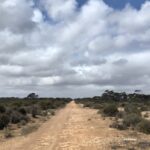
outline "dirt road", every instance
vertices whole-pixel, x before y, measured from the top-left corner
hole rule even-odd
[[[96,110],[89,109],[87,108],[83,108],[73,102],[70,102],[65,108],[58,111],[58,113],[48,121],[41,126],[37,131],[27,136],[14,138],[2,143],[0,143],[0,150],[106,150],[104,149],[109,150],[110,148],[110,143],[114,141],[115,140],[123,138],[121,133],[114,129],[109,128],[109,121],[104,120],[97,114]]]

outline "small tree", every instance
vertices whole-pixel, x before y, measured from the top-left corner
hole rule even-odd
[[[31,93],[26,97],[30,99],[34,99],[38,98],[38,95],[34,93]]]

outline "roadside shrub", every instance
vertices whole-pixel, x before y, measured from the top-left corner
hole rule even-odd
[[[43,116],[47,116],[48,114],[48,112],[46,111],[42,111],[41,114]]]
[[[5,128],[4,132],[4,136],[5,138],[9,138],[13,137],[13,135],[10,129],[8,127],[6,128]]]
[[[93,107],[93,104],[95,103],[91,102],[85,102],[83,107],[89,107],[89,108]]]
[[[16,101],[12,103],[12,107],[17,109],[18,108],[22,106],[23,105],[23,101]]]
[[[100,109],[100,111],[99,109],[97,113],[99,114],[102,114],[103,117],[105,117],[103,114],[103,110]]]
[[[100,104],[94,104],[93,108],[96,109],[102,109],[104,107]]]
[[[141,120],[142,122],[142,118],[138,115],[133,113],[131,114],[124,115],[126,116],[123,118],[123,124],[127,126],[128,128],[130,126],[135,127],[135,125],[139,123]]]
[[[147,114],[146,112],[143,117],[146,118],[150,117],[149,116],[148,112]]]
[[[104,114],[108,116],[115,116],[118,112],[117,106],[114,104],[106,104],[108,105],[104,106],[103,111]]]
[[[22,121],[23,120],[27,122],[29,121],[29,117],[25,115],[23,115],[18,112],[13,112],[11,115],[11,123],[16,124]]]
[[[13,111],[11,115],[11,123],[16,124],[20,122],[21,120],[21,114],[15,111]]]
[[[26,115],[20,115],[20,121],[22,121],[29,122],[30,120],[30,118]]]
[[[58,102],[58,101],[54,102],[53,101],[52,106],[51,104],[49,108],[52,109],[56,109],[60,107],[62,107],[63,104]]]
[[[22,107],[23,108],[21,108],[18,110],[22,115],[26,115],[27,113],[26,109]]]
[[[51,111],[51,115],[54,116],[55,114],[55,112],[53,111]]]
[[[8,126],[10,120],[8,115],[4,114],[1,114],[0,117],[0,128],[1,130],[6,127]]]
[[[41,101],[43,102],[39,102],[41,103],[39,104],[42,110],[46,110],[50,108],[52,104],[51,103],[46,101]]]
[[[32,107],[31,114],[32,112],[32,117],[35,118],[36,118],[38,114],[38,110],[37,107],[33,106],[35,107]]]
[[[22,135],[26,135],[31,133],[35,131],[39,128],[39,125],[37,123],[36,125],[32,125],[23,127],[21,131],[21,133]]]
[[[6,108],[2,105],[0,105],[0,113],[5,113],[6,112]]]
[[[7,108],[6,112],[4,113],[7,114],[9,116],[11,116],[12,112],[13,114],[13,109],[11,108]]]
[[[140,108],[141,111],[148,111],[148,106],[144,105],[143,104]]]
[[[116,116],[118,118],[123,118],[125,116],[125,112],[123,111],[119,111]]]
[[[17,125],[19,126],[23,126],[27,124],[27,121],[25,120],[21,120],[19,124]]]
[[[123,101],[121,104],[120,102],[120,107],[125,107],[125,103]]]
[[[150,134],[150,121],[146,120],[142,120],[142,121],[138,123],[137,128],[138,131],[148,134]]]
[[[127,104],[124,109],[126,113],[132,113],[139,114],[140,116],[141,113],[137,106],[136,106],[133,104]]]
[[[124,130],[128,128],[124,125],[124,124],[116,122],[112,122],[114,123],[109,126],[111,128],[115,128],[119,130]]]

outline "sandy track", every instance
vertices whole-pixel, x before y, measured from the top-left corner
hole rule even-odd
[[[71,102],[63,109],[59,111],[58,112],[54,117],[45,123],[35,132],[25,137],[17,137],[2,143],[0,143],[0,150],[106,150],[104,149],[109,150],[110,148],[110,143],[111,143],[116,140],[122,138],[122,134],[117,131],[117,130],[109,128],[109,122],[104,120],[97,114],[96,110],[89,109],[87,108],[85,109],[76,104],[74,103],[76,102]]]

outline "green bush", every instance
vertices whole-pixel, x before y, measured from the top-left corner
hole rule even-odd
[[[125,116],[125,112],[123,111],[119,111],[116,116],[118,118],[123,118]]]
[[[33,108],[32,106],[31,114],[32,112],[32,117],[35,118],[37,117],[38,113],[38,108],[34,106]]]
[[[21,120],[18,124],[18,126],[25,126],[27,123],[27,121],[25,120]]]
[[[94,104],[93,107],[95,109],[102,109],[103,108],[102,104]]]
[[[53,111],[51,111],[51,115],[54,116],[55,114],[55,112]]]
[[[139,123],[141,120],[142,122],[142,120],[141,116],[140,116],[136,114],[132,113],[133,114],[128,114],[124,116],[123,120],[123,124],[127,126],[128,128],[130,126],[135,127],[135,125]]]
[[[46,110],[50,108],[52,104],[50,102],[46,101],[41,101],[39,104],[42,110]]]
[[[124,109],[126,113],[132,113],[139,114],[140,116],[141,112],[135,104],[128,103],[130,104],[125,105]]]
[[[104,114],[108,116],[116,116],[116,115],[118,112],[117,105],[115,104],[106,104],[108,105],[104,106],[103,111]]]
[[[0,128],[1,130],[6,127],[8,126],[6,125],[8,125],[10,120],[9,116],[5,114],[1,114],[0,117]]]
[[[36,125],[32,125],[23,127],[21,131],[21,133],[22,135],[26,135],[31,133],[35,131],[39,128],[39,125],[37,123]]]
[[[10,129],[9,128],[5,128],[4,131],[4,136],[5,138],[9,138],[13,137],[13,135]]]
[[[11,123],[16,124],[22,121],[23,120],[27,122],[29,121],[29,117],[25,115],[23,115],[20,113],[16,111],[14,111],[11,115]]]
[[[18,111],[23,115],[26,115],[27,113],[26,109],[22,107],[21,109],[20,107]]]
[[[112,123],[109,127],[111,128],[115,128],[119,130],[124,130],[128,128],[124,125],[124,124],[116,122]]]
[[[11,118],[11,123],[16,124],[20,122],[21,120],[21,114],[18,112],[14,111],[13,113],[12,111]]]
[[[86,103],[85,102],[84,107],[92,107],[94,105],[91,103]]]
[[[137,130],[144,133],[149,134],[150,134],[150,121],[146,120],[143,120],[137,124]]]
[[[23,105],[23,101],[14,101],[12,104],[13,109],[14,108],[18,108],[22,106]]]
[[[57,109],[61,107],[63,107],[72,99],[58,98],[41,98],[34,100],[23,99],[15,98],[0,98],[0,129],[3,129],[8,126],[9,122],[11,124],[18,124],[18,126],[22,126],[27,124],[30,120],[32,114],[32,117],[37,117],[37,115],[42,115],[47,116],[47,112],[48,112],[52,109]],[[53,111],[52,110],[51,115],[55,115],[55,111]],[[6,130],[6,132],[6,137],[9,137],[9,132],[8,135]]]
[[[0,105],[0,113],[5,113],[6,112],[6,108],[2,105]]]
[[[141,111],[148,111],[149,107],[145,105],[142,105],[140,108]]]

